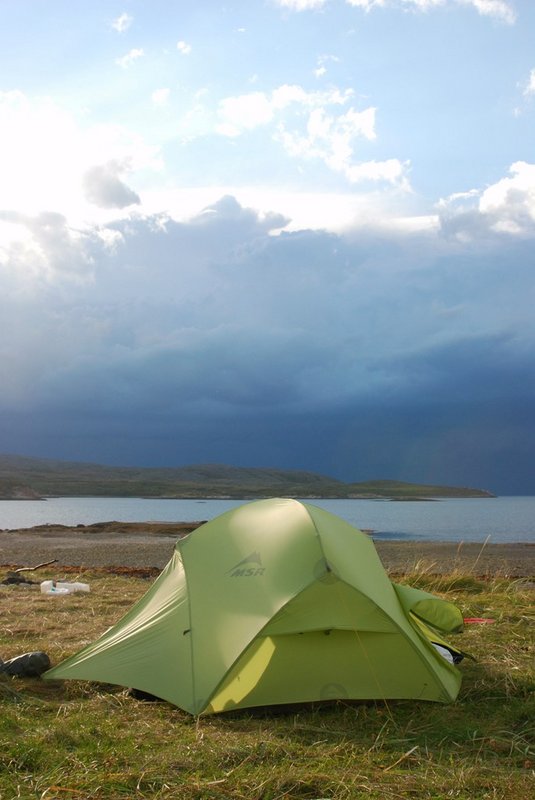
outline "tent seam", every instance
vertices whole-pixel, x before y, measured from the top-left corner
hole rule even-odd
[[[323,558],[327,566],[327,571],[332,571],[329,564],[328,560],[327,560],[320,533],[313,517],[308,508],[308,504],[304,503],[299,503],[299,505],[303,506],[305,509],[309,519],[311,522],[315,532],[317,538],[319,543],[319,547]],[[293,501],[298,503],[300,501]]]
[[[194,642],[193,638],[194,634],[192,622],[192,600],[189,589],[188,575],[180,541],[178,541],[175,550],[179,553],[183,568],[186,587],[186,594],[188,601],[188,612],[190,652],[190,658],[191,680],[193,700],[193,707],[196,708],[197,704],[197,699],[195,675],[194,662]]]

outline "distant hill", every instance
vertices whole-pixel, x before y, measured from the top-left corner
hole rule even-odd
[[[465,487],[456,487],[433,485],[423,485],[391,480],[377,480],[350,484],[346,484],[349,497],[369,498],[386,497],[396,500],[433,499],[451,497],[494,497],[495,495],[485,490],[476,489]]]
[[[82,463],[0,454],[0,499],[32,499],[53,496],[163,497],[178,498],[249,498],[272,496],[339,498],[384,498],[400,500],[430,499],[441,497],[493,497],[490,492],[478,489],[422,485],[386,480],[378,480],[359,483],[345,483],[333,478],[312,472],[266,468],[248,468],[214,464],[166,468],[114,467],[89,463]]]

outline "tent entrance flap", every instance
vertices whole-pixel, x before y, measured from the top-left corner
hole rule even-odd
[[[330,630],[259,638],[228,674],[224,682],[210,702],[207,710],[211,713],[245,707],[339,699],[436,699],[435,679],[425,664],[418,658],[404,636],[394,633],[380,633]],[[396,663],[392,664],[392,653],[395,653]]]

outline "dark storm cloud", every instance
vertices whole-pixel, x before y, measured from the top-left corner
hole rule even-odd
[[[0,295],[1,318],[8,321],[0,354],[8,378],[2,397],[2,449],[123,463],[177,463],[211,461],[310,468],[347,478],[386,477],[485,485],[498,489],[524,486],[523,468],[535,451],[534,415],[535,383],[532,241],[504,236],[467,244],[429,235],[402,236],[371,232],[346,236],[307,231],[271,236],[286,221],[279,214],[261,216],[226,196],[186,224],[161,215],[133,218],[81,234],[69,229],[62,217],[26,222],[47,268],[28,285],[18,281],[31,255],[23,252],[3,270],[4,287],[12,287],[10,296]]]

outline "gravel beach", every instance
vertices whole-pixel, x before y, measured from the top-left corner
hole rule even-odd
[[[85,526],[67,527],[59,525],[46,525],[28,529],[0,531],[0,566],[13,567],[31,566],[57,558],[57,566],[92,568],[124,567],[134,569],[162,569],[171,556],[176,540],[195,529],[200,523],[129,523],[107,522]],[[498,544],[382,541],[378,540],[376,546],[382,561],[388,571],[392,573],[412,572],[416,568],[439,574],[446,574],[456,570],[481,575],[502,575],[527,578],[535,577],[535,543]]]

